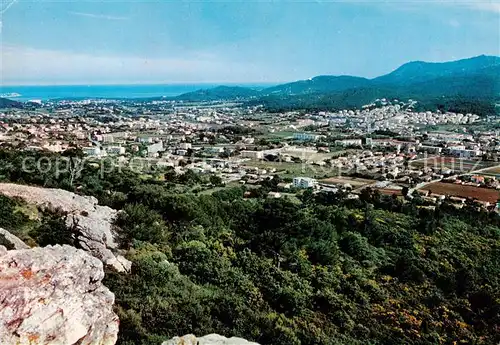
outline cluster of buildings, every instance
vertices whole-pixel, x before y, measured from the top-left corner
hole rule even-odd
[[[500,154],[500,134],[492,130],[469,131],[466,126],[484,121],[478,115],[415,111],[416,102],[380,99],[357,110],[345,110],[337,112],[318,112],[311,114],[294,111],[279,113],[268,113],[259,107],[245,107],[238,104],[217,103],[213,104],[174,104],[162,101],[140,102],[128,101],[124,102],[114,101],[45,102],[40,109],[33,111],[11,109],[0,114],[0,144],[26,149],[62,152],[70,147],[80,147],[85,155],[97,160],[103,158],[114,159],[121,164],[138,160],[159,168],[171,167],[181,174],[189,170],[202,174],[218,174],[226,183],[235,182],[258,184],[278,174],[284,174],[289,177],[294,166],[311,166],[308,176],[291,176],[288,185],[298,188],[320,188],[322,178],[339,175],[356,176],[379,181],[389,181],[391,185],[414,187],[419,184],[448,179],[464,179],[486,188],[497,188],[496,175],[482,179],[481,174],[472,173],[485,166],[474,166],[473,162],[488,161],[488,166],[495,166]],[[469,164],[455,166],[448,164],[451,159],[470,160]],[[431,129],[432,125],[442,125],[437,129]]]
[[[367,133],[378,131],[391,131],[397,133],[409,133],[416,132],[421,128],[427,126],[452,125],[462,125],[466,126],[480,121],[480,117],[475,114],[465,114],[450,112],[432,111],[419,112],[415,110],[416,101],[403,102],[396,100],[390,101],[383,99],[357,110],[342,110],[338,112],[322,112],[314,116],[314,119],[320,123],[328,123],[328,125],[335,128],[348,126],[354,129]]]

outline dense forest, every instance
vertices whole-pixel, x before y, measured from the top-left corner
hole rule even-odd
[[[483,116],[496,115],[500,113],[500,107],[496,105],[498,99],[494,97],[472,97],[460,95],[435,96],[422,93],[397,91],[384,88],[357,88],[341,92],[295,95],[268,96],[255,100],[248,101],[246,105],[263,105],[265,109],[271,112],[280,112],[296,110],[298,109],[310,111],[337,111],[346,109],[355,110],[373,102],[377,98],[399,99],[404,100],[412,99],[418,102],[416,111],[447,111],[461,113],[471,113]]]
[[[470,202],[460,211],[445,202],[435,209],[428,208],[419,197],[411,200],[381,195],[368,189],[355,201],[342,194],[303,192],[298,203],[285,199],[265,199],[266,193],[255,193],[247,197],[244,188],[225,188],[210,194],[189,193],[187,185],[198,182],[196,174],[181,178],[170,173],[164,181],[144,180],[128,170],[103,175],[95,165],[84,166],[81,174],[59,173],[52,168],[41,174],[28,174],[21,169],[24,156],[36,154],[2,150],[0,154],[0,180],[62,188],[97,197],[102,203],[124,211],[116,221],[121,237],[121,244],[133,262],[132,272],[128,275],[106,272],[105,284],[116,294],[116,310],[120,318],[119,344],[158,344],[172,336],[190,333],[201,335],[214,332],[228,336],[240,336],[266,345],[367,344],[497,344],[500,340],[500,220],[498,214],[479,210]],[[25,239],[41,245],[72,242],[58,215],[47,215],[37,224],[31,225],[15,201],[0,197],[0,226],[19,234],[29,228]],[[46,163],[56,159],[58,155],[47,155]],[[272,190],[276,185],[268,182],[263,188]]]

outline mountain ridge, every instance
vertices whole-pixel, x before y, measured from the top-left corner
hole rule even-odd
[[[447,103],[454,109],[461,109],[463,102],[471,112],[475,107],[469,108],[470,104],[477,103],[477,111],[485,115],[499,112],[495,104],[500,98],[500,57],[482,55],[476,57],[447,62],[431,62],[413,61],[402,65],[390,73],[371,79],[360,77],[343,75],[337,76],[322,75],[308,79],[277,85],[260,90],[238,87],[225,87],[221,98],[220,87],[213,89],[203,90],[175,97],[175,100],[184,101],[246,100],[248,105],[263,105],[270,111],[301,109],[310,110],[334,110],[359,107],[370,102],[379,97],[412,98],[427,104],[432,109],[432,104]]]
[[[11,100],[7,98],[0,97],[0,108],[21,108],[23,107],[23,103],[17,101]]]
[[[375,83],[383,83],[388,84],[413,82],[433,78],[448,76],[452,74],[469,73],[491,66],[500,65],[500,57],[494,56],[480,55],[480,56],[452,61],[446,62],[435,62],[413,61],[406,63],[389,73],[372,79]]]
[[[203,89],[173,97],[178,100],[188,99],[193,100],[201,100],[205,97],[215,100],[223,87],[224,89],[223,96],[230,97],[233,89],[235,98],[240,98],[247,93],[253,96],[288,95],[297,95],[343,91],[355,88],[390,86],[394,87],[407,86],[411,84],[434,80],[443,77],[475,74],[483,69],[500,66],[500,56],[493,56],[481,55],[476,57],[446,62],[435,62],[413,61],[404,64],[389,73],[371,79],[357,76],[343,75],[320,75],[307,79],[294,81],[265,88],[259,91],[254,89],[237,86],[221,86],[211,89]]]

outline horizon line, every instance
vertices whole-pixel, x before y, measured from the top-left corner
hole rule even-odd
[[[253,85],[257,86],[262,85],[274,85],[282,83],[286,83],[290,81],[257,82],[216,82],[205,81],[201,82],[172,82],[168,83],[162,82],[140,82],[110,83],[105,82],[101,83],[60,83],[39,83],[17,84],[6,84],[0,83],[0,89],[6,87],[12,88],[13,87],[48,87],[52,86],[70,87],[81,86],[85,87],[96,86],[173,86],[177,85],[180,86],[201,85],[222,86],[229,85],[233,86],[244,85]]]
[[[314,78],[323,76],[340,77],[344,76],[362,78],[370,80],[389,74],[395,71],[406,64],[415,63],[442,64],[467,60],[483,57],[494,58],[500,58],[500,55],[479,54],[474,56],[445,61],[435,61],[411,60],[384,74],[378,76],[370,77],[347,74],[318,74],[308,78],[289,80],[265,81],[243,81],[239,82],[235,81],[185,81],[163,82],[158,82],[138,81],[132,82],[128,81],[124,82],[96,82],[86,83],[82,82],[68,83],[60,83],[56,82],[50,83],[40,83],[34,82],[22,83],[24,82],[16,83],[2,83],[0,79],[0,89],[6,87],[32,87],[55,86],[64,86],[68,87],[81,86],[138,86],[142,85],[146,86],[173,85],[211,85],[222,86],[229,85],[233,86],[244,85],[253,85],[257,86],[262,85],[276,85],[286,83],[291,83],[304,80],[310,80]]]

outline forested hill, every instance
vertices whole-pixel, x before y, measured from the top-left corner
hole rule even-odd
[[[189,101],[205,101],[228,100],[247,99],[259,96],[260,92],[256,90],[249,88],[234,86],[220,86],[210,89],[203,89],[191,92],[172,98],[172,99],[176,100]]]
[[[208,177],[190,172],[177,176],[173,170],[159,171],[165,178],[148,180],[124,168],[108,175],[89,161],[74,181],[55,164],[58,155],[0,150],[0,180],[62,188],[97,197],[100,203],[121,210],[115,225],[120,237],[120,248],[133,265],[130,275],[107,271],[104,283],[115,295],[116,311],[120,319],[119,345],[155,345],[178,334],[219,334],[242,337],[266,345],[391,345],[464,344],[491,345],[500,343],[500,216],[477,208],[470,200],[459,210],[445,200],[435,208],[428,207],[420,197],[408,198],[382,195],[367,188],[356,201],[343,194],[321,193],[316,195],[309,191],[297,194],[298,200],[266,198],[268,191],[277,191],[279,178],[265,181],[261,189],[221,188],[211,194],[192,192]],[[32,218],[33,209],[15,200],[0,197],[0,225],[34,246],[61,243],[72,244],[72,234],[59,215],[40,214]],[[35,162],[34,155],[45,163],[43,174],[26,173],[25,162]]]
[[[388,88],[396,91],[402,87],[412,91],[411,85],[421,85],[426,83],[431,88],[431,92],[438,92],[442,90],[446,95],[453,91],[446,89],[448,82],[456,78],[462,82],[467,78],[472,78],[464,82],[472,87],[475,87],[473,78],[495,77],[490,82],[496,85],[496,95],[500,94],[500,57],[490,56],[478,56],[478,57],[450,62],[441,63],[411,62],[403,65],[389,74],[372,79],[347,76],[321,76],[306,80],[280,85],[262,90],[262,95],[297,95],[315,93],[329,93],[337,91],[343,91],[358,88]],[[494,95],[488,90],[484,91],[489,95]]]
[[[294,82],[280,85],[262,90],[261,95],[297,95],[332,92],[342,91],[354,88],[366,87],[371,85],[371,81],[365,78],[348,76],[319,76],[311,79]]]
[[[21,108],[23,107],[23,103],[15,101],[5,98],[0,98],[0,109],[11,108]]]
[[[404,65],[389,74],[372,79],[348,76],[320,76],[305,80],[279,85],[261,90],[236,87],[222,87],[190,93],[176,97],[175,100],[203,101],[244,99],[251,100],[248,105],[261,104],[273,111],[300,109],[315,110],[335,110],[360,107],[373,101],[377,98],[417,99],[429,110],[439,109],[448,110],[468,111],[483,115],[496,114],[500,109],[494,105],[500,100],[500,57],[490,56],[479,56],[474,58],[442,63],[411,62]]]
[[[500,67],[500,57],[494,56],[488,56],[482,55],[477,57],[455,61],[439,63],[432,63],[420,61],[409,62],[403,65],[394,71],[386,75],[375,78],[372,82],[379,84],[395,84],[402,85],[428,81],[442,77],[458,77],[462,75],[488,73],[484,69],[494,66]]]

